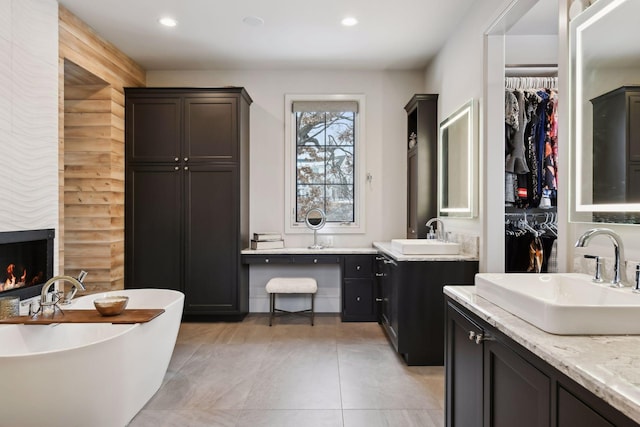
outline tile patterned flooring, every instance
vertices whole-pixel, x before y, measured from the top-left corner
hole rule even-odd
[[[254,314],[237,323],[183,323],[169,368],[161,388],[131,422],[128,427],[188,426],[193,427],[299,427],[383,427],[438,427],[444,425],[444,367],[407,367],[389,344],[378,323],[342,323],[337,315],[317,315],[315,325],[311,327],[305,318],[288,316],[276,319],[273,327],[269,328],[267,315]]]

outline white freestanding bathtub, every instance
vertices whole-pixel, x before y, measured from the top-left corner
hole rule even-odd
[[[108,323],[70,323],[47,325],[0,325],[0,427],[56,426],[65,427],[124,427],[132,419],[157,391],[161,385],[175,345],[183,309],[184,295],[176,291],[160,289],[137,289],[94,294],[78,298],[67,308],[76,309],[93,309],[93,299],[107,295],[129,295],[128,308],[164,308],[165,312],[147,323],[123,325],[115,325]]]

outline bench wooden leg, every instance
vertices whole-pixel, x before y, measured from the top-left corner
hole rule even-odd
[[[269,326],[271,327],[275,312],[275,293],[270,293],[270,311]]]
[[[315,293],[312,293],[311,296],[311,326],[314,326],[314,305]]]

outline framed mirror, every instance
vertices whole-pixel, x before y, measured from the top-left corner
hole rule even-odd
[[[318,244],[317,239],[317,231],[323,227],[326,222],[326,216],[325,212],[321,209],[317,208],[313,208],[308,211],[305,217],[305,223],[308,228],[314,231],[314,241],[313,245],[309,246],[309,249],[321,249],[324,247]]]
[[[571,80],[571,169],[570,220],[574,222],[598,222],[640,224],[640,43],[640,28],[637,24],[637,18],[640,14],[640,2],[636,0],[598,0],[570,22]]]
[[[474,100],[470,100],[443,121],[439,127],[438,152],[438,215],[444,217],[471,218],[477,216],[477,150],[475,142],[476,128],[474,113]]]

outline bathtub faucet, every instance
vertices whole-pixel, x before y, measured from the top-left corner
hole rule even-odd
[[[40,305],[45,307],[48,306],[54,306],[62,299],[62,304],[69,304],[79,289],[84,291],[85,289],[83,282],[88,273],[82,269],[77,279],[66,275],[55,276],[48,280],[43,286],[41,296]],[[58,296],[54,296],[51,301],[48,301],[48,294],[51,287],[58,281],[65,281],[71,283],[71,290],[63,294],[62,297]]]

